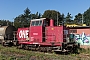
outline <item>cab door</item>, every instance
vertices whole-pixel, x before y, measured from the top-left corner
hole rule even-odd
[[[42,42],[42,20],[38,20],[40,19],[36,20],[31,20],[31,24],[29,30],[30,30],[29,34],[30,36],[30,40],[31,42],[35,42],[39,43],[37,42]]]

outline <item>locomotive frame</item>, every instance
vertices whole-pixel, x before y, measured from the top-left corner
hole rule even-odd
[[[37,50],[47,52],[53,51],[56,52],[76,52],[77,48],[78,48],[78,44],[75,43],[77,42],[73,41],[75,40],[71,41],[67,38],[69,38],[68,34],[69,36],[69,29],[67,27],[63,26],[54,26],[54,21],[51,19],[43,18],[39,18],[41,19],[35,19],[31,20],[30,25],[30,27],[28,28],[18,28],[17,34],[18,46],[16,47],[20,48],[33,50]]]

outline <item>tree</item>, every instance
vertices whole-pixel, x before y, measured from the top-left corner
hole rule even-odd
[[[90,8],[86,10],[83,15],[83,20],[86,25],[90,26]]]
[[[57,25],[57,21],[58,19],[58,23],[59,25],[62,21],[62,17],[61,15],[58,11],[52,10],[46,10],[42,16],[44,18],[48,18],[53,19],[55,23],[53,24],[56,25]]]
[[[70,13],[68,12],[66,17],[65,20],[65,24],[71,24],[73,20],[72,21],[72,17]]]
[[[41,18],[41,14],[37,12],[36,13],[36,19],[37,19]]]
[[[14,24],[16,28],[23,27],[29,27],[30,25],[30,20],[32,19],[36,19],[41,17],[41,14],[37,12],[35,13],[37,14],[31,14],[31,10],[30,12],[29,8],[27,8],[24,10],[24,14],[22,14],[18,16],[14,19]]]
[[[31,12],[27,7],[24,11],[24,14],[19,15],[19,16],[14,19],[14,24],[16,28],[21,27],[29,27],[31,18]]]
[[[82,15],[83,14],[79,13],[75,16],[74,21],[74,23],[77,24],[82,24]]]
[[[61,16],[62,23],[64,26],[65,20],[65,15],[63,13]]]
[[[41,14],[37,12],[35,13],[37,14],[31,14],[32,19],[37,19],[41,18]]]
[[[0,25],[3,26],[8,26],[13,25],[12,22],[11,22],[8,20],[0,20]]]

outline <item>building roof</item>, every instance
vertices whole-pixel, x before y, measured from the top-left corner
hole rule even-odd
[[[71,29],[79,29],[90,28],[90,26],[78,26],[74,27],[68,27]]]
[[[75,27],[82,26],[86,26],[86,24],[79,25],[77,24],[68,24],[65,26],[70,27]]]

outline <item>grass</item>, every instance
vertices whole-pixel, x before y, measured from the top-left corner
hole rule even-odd
[[[63,55],[52,53],[45,53],[32,51],[26,50],[18,49],[15,47],[4,47],[0,45],[0,60],[90,60],[90,49],[84,50],[86,49],[81,49],[79,50],[80,54],[75,54]]]

